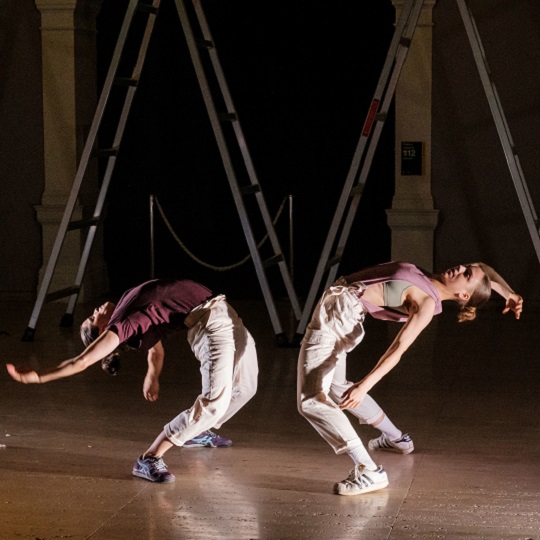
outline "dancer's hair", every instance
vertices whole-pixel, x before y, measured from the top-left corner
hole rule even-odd
[[[112,352],[101,360],[101,367],[108,375],[116,375],[121,366],[120,361],[120,353],[122,346],[118,347]],[[85,347],[87,347],[96,340],[99,335],[99,327],[91,323],[87,320],[82,323],[80,329],[80,333],[81,339]]]
[[[483,306],[490,299],[491,293],[491,282],[488,276],[485,274],[471,294],[467,302],[462,302],[458,301],[460,308],[458,315],[458,322],[473,321],[476,317],[477,309]]]

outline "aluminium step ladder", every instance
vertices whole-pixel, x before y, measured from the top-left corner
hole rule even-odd
[[[33,341],[38,318],[44,303],[69,297],[67,309],[60,326],[71,326],[73,322],[73,312],[79,295],[97,227],[100,221],[114,167],[132,103],[137,88],[156,18],[159,12],[161,0],[138,1],[130,0],[87,139],[81,157],[73,185],[42,281],[28,326],[22,338],[23,341]],[[300,319],[301,309],[255,170],[204,13],[200,0],[191,0],[202,36],[202,48],[208,51],[222,97],[227,109],[224,114],[218,114],[199,54],[197,42],[183,0],[174,0],[216,140],[257,275],[276,336],[278,345],[289,345],[281,324],[265,271],[270,266],[278,264],[296,319]],[[48,292],[67,232],[87,228],[88,232],[73,286],[54,292]],[[92,219],[72,221],[72,216],[90,160],[93,156],[104,157],[107,161],[104,175]],[[98,134],[113,86],[123,86],[127,89],[111,148],[96,150]],[[267,261],[262,261],[254,236],[243,198],[248,195],[255,195],[274,254]],[[126,42],[136,13],[147,17],[140,41],[137,58],[130,77],[119,77],[118,73]],[[239,186],[220,121],[231,122],[250,182],[249,186]]]
[[[419,16],[424,0],[407,0],[403,7],[376,90],[367,115],[356,151],[317,268],[293,341],[296,345],[300,342],[312,312],[324,274],[329,272],[324,288],[328,288],[334,281],[346,244],[379,138],[398,80],[418,22]],[[540,233],[538,219],[495,85],[490,75],[485,53],[475,21],[465,0],[456,0],[469,41],[474,58],[496,127],[536,254],[540,262]],[[347,207],[348,211],[334,255],[330,256],[333,247]],[[377,123],[364,158],[364,152],[367,141],[371,134],[373,122]],[[357,183],[353,185],[362,157],[364,159]]]
[[[471,47],[475,62],[494,121],[518,198],[537,257],[540,262],[540,233],[537,214],[531,197],[519,159],[494,81],[492,80],[484,49],[476,23],[469,8],[464,0],[456,0]]]
[[[423,4],[423,0],[407,0],[403,7],[390,44],[386,59],[364,122],[361,133],[352,161],[316,270],[293,341],[295,345],[299,343],[303,335],[319,293],[324,274],[328,273],[325,288],[329,286],[335,279],[368,175],[376,148],[389,110],[401,71],[406,59]],[[341,229],[340,236],[336,246],[336,238]]]

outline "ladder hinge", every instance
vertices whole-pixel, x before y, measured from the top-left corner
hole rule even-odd
[[[362,192],[363,194],[364,185],[362,184],[358,184],[352,188],[350,194],[351,194],[351,198],[358,196],[361,196]]]
[[[239,120],[235,112],[232,113],[219,113],[219,115],[218,115],[220,120],[225,122],[227,121],[231,122]]]
[[[125,86],[134,87],[138,85],[138,79],[134,78],[124,77],[118,77],[114,79],[114,83],[118,86]]]
[[[51,302],[61,298],[66,298],[64,297],[70,296],[79,292],[81,288],[76,286],[73,286],[53,292],[46,295],[45,300],[47,302]]]
[[[385,122],[387,118],[387,113],[385,112],[381,112],[376,114],[375,118],[377,122]]]
[[[270,267],[283,261],[283,255],[279,254],[276,255],[264,261],[263,266],[266,268]]]
[[[327,262],[326,269],[327,270],[328,270],[338,264],[341,260],[341,256],[335,256]]]
[[[251,184],[253,185],[244,186],[240,188],[241,192],[246,195],[248,194],[252,194],[257,193],[261,191],[260,185],[258,184]]]
[[[69,223],[67,230],[72,230],[81,229],[93,226],[93,225],[97,225],[98,221],[98,218],[89,218],[91,219],[80,220],[76,220]]]
[[[210,40],[209,40],[200,39],[196,41],[199,48],[210,49],[214,48],[214,42]]]

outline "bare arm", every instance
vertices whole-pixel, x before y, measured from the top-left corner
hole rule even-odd
[[[164,349],[160,341],[148,351],[147,361],[148,359],[148,369],[143,386],[143,394],[146,400],[153,402],[157,400],[159,396],[159,378],[162,370],[164,357]]]
[[[71,376],[75,374],[83,371],[115,350],[119,344],[119,337],[113,332],[107,331],[102,334],[89,346],[79,355],[75,358],[66,360],[54,368],[39,372],[17,368],[11,364],[6,365],[8,371],[12,378],[19,382],[26,384],[33,383],[43,383]]]
[[[352,386],[343,394],[344,400],[339,406],[343,409],[354,408],[362,402],[366,394],[389,372],[396,366],[407,349],[411,346],[433,317],[435,306],[435,301],[424,293],[415,293],[408,296],[409,310],[409,315],[408,319],[390,346],[369,374],[364,378]]]
[[[519,319],[523,308],[523,299],[519,294],[515,293],[508,283],[491,267],[483,263],[473,263],[481,268],[490,280],[492,289],[506,300],[506,304],[504,309],[503,314],[513,311],[517,320]]]

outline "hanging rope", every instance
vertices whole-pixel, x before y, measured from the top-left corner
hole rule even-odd
[[[241,260],[236,263],[226,266],[217,266],[207,263],[199,258],[191,252],[174,231],[161,206],[156,196],[154,198],[158,210],[164,222],[172,236],[187,255],[200,265],[213,270],[221,272],[228,271],[239,267],[251,259],[251,254],[249,254]],[[275,225],[279,219],[282,213],[288,197],[285,197],[279,208],[275,217],[272,223]],[[261,247],[268,238],[268,232],[256,246],[259,250]]]

